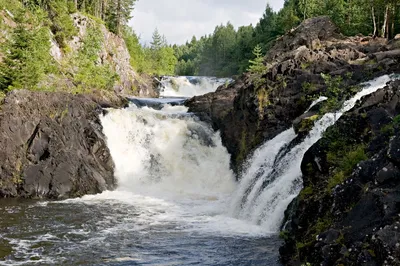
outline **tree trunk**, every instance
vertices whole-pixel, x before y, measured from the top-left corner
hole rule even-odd
[[[106,19],[106,15],[108,6],[108,2],[107,0],[103,0],[102,2],[101,17],[104,21]]]
[[[391,20],[392,18],[391,28],[390,35],[390,39],[393,39],[395,35],[395,28],[396,12],[396,5],[394,4],[392,8],[393,9],[392,11],[392,15]]]
[[[388,19],[389,5],[386,5],[385,13],[384,18],[384,22],[382,28],[382,33],[381,37],[384,38],[388,37],[387,36],[387,31]]]
[[[117,35],[120,36],[121,36],[121,32],[122,32],[121,28],[122,20],[122,5],[121,1],[123,0],[117,0],[117,8],[116,23],[116,27]]]
[[[374,7],[372,5],[372,14],[374,29],[373,33],[373,37],[376,37],[377,35],[377,25],[376,20]]]

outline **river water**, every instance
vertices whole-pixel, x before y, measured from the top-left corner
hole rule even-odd
[[[279,265],[278,250],[281,243],[278,233],[283,217],[283,213],[292,199],[298,194],[302,187],[300,165],[302,156],[343,113],[349,111],[360,98],[382,88],[392,77],[384,76],[365,84],[361,92],[345,103],[341,111],[323,116],[303,141],[295,145],[289,145],[296,136],[293,129],[289,129],[263,145],[250,156],[238,183],[229,166],[230,156],[222,144],[220,135],[180,105],[184,98],[175,98],[207,93],[230,81],[207,78],[182,77],[163,79],[163,99],[134,99],[129,108],[121,110],[111,110],[101,119],[108,146],[116,166],[115,175],[118,181],[118,190],[62,201],[0,200],[0,265],[272,265]]]
[[[278,249],[281,243],[276,232],[270,232],[260,225],[233,217],[229,212],[230,198],[238,185],[229,166],[229,155],[221,143],[220,136],[181,106],[175,106],[183,99],[172,98],[139,100],[124,110],[112,110],[101,120],[116,167],[116,176],[120,185],[116,191],[70,200],[58,201],[0,200],[0,265],[278,265]],[[164,97],[192,96],[214,91],[218,86],[230,81],[207,78],[181,78],[170,83],[168,78],[163,81],[166,86],[163,91]]]

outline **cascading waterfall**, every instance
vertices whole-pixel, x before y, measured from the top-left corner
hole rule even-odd
[[[111,110],[102,120],[109,147],[116,166],[116,176],[119,182],[119,190],[126,190],[136,192],[160,193],[175,196],[179,194],[185,194],[193,196],[218,197],[222,194],[231,193],[235,186],[233,175],[229,167],[229,155],[222,145],[219,135],[208,126],[198,121],[193,117],[186,113],[187,109],[182,106],[172,106],[167,104],[159,111],[147,107],[139,108],[132,104],[129,109],[119,110]]]
[[[346,112],[353,108],[357,101],[363,97],[372,93],[385,86],[385,84],[395,77],[386,75],[365,84],[364,89],[358,93],[352,98],[344,103],[340,111],[333,113],[328,113],[316,122],[309,134],[300,144],[296,145],[288,150],[284,150],[296,137],[294,130],[290,129],[280,134],[256,150],[252,156],[248,159],[240,181],[239,187],[232,197],[231,214],[235,217],[249,221],[255,224],[259,224],[269,232],[278,232],[281,225],[285,210],[289,204],[300,192],[302,187],[301,170],[301,162],[306,151],[321,138],[326,129],[331,126]],[[318,101],[325,100],[320,98]]]
[[[298,139],[293,129],[288,129],[263,145],[249,158],[240,182],[236,181],[230,167],[230,157],[222,143],[219,135],[180,105],[183,99],[132,99],[131,107],[121,110],[109,109],[101,119],[109,148],[115,164],[115,174],[119,183],[118,190],[62,201],[25,201],[21,202],[7,201],[0,207],[1,225],[7,229],[0,232],[2,246],[13,250],[13,254],[0,261],[0,265],[25,265],[40,264],[51,265],[80,264],[103,265],[263,265],[279,266],[278,251],[281,241],[276,234],[282,221],[284,211],[289,203],[299,192],[302,186],[300,164],[305,151],[320,138],[327,127],[333,125],[342,114],[352,108],[358,99],[384,86],[391,77],[385,76],[371,82],[358,94],[344,104],[340,112],[324,115],[301,143],[297,144]],[[314,103],[327,99],[322,97]]]
[[[218,87],[225,84],[228,84],[233,80],[225,78],[205,77],[194,77],[186,76],[174,77],[170,77],[166,76],[161,80],[161,84],[160,89],[162,97],[191,97],[205,94],[207,93],[216,91]]]

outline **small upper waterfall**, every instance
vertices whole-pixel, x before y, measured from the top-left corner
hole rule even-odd
[[[333,113],[328,113],[316,122],[313,128],[302,142],[289,149],[285,149],[296,137],[294,130],[290,129],[280,134],[256,150],[253,155],[248,158],[245,168],[242,174],[239,186],[232,198],[231,207],[231,214],[235,217],[249,221],[253,223],[258,224],[270,232],[278,232],[281,225],[285,210],[291,201],[298,195],[302,188],[301,169],[301,162],[306,151],[321,138],[326,129],[331,126],[346,112],[353,108],[357,101],[364,96],[372,93],[383,87],[393,78],[386,75],[365,84],[364,88],[352,98],[344,103],[340,111]],[[324,100],[324,98],[320,98],[318,101]]]
[[[173,77],[165,76],[161,81],[160,89],[162,97],[191,97],[201,95],[212,92],[216,91],[218,87],[225,84],[228,84],[233,80],[225,78],[205,77],[193,77],[187,76]]]

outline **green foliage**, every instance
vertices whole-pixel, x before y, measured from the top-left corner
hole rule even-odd
[[[319,119],[320,116],[318,115],[313,115],[315,116],[308,117],[304,119],[300,122],[300,125],[298,131],[301,132],[306,132],[310,131],[313,127],[315,123],[315,121]]]
[[[50,1],[47,6],[49,19],[50,19],[52,23],[50,28],[54,35],[57,42],[61,48],[66,48],[66,41],[67,41],[77,34],[77,29],[73,26],[73,21],[70,15],[70,10],[71,8],[67,1],[68,0],[56,0],[54,1]]]
[[[140,73],[147,72],[146,63],[145,53],[144,50],[139,41],[139,39],[135,33],[131,28],[127,27],[126,26],[123,33],[123,37],[130,55],[130,63],[134,69]]]
[[[128,22],[132,17],[132,13],[136,0],[115,0],[113,1],[107,1],[107,7],[105,13],[105,18],[106,24],[111,31],[121,36],[123,32],[124,26],[126,26]]]
[[[358,163],[367,159],[368,158],[365,152],[365,146],[361,144],[353,147],[343,146],[337,150],[336,150],[337,143],[331,146],[331,150],[327,155],[327,161],[334,166],[336,170],[328,181],[327,189],[329,193],[333,188],[342,183],[349,177],[354,169]]]
[[[13,14],[15,13],[16,15],[23,7],[23,6],[21,2],[16,0],[0,0],[0,10],[7,10]]]
[[[396,125],[400,125],[400,115],[398,115],[393,118],[393,123]]]
[[[43,23],[42,13],[37,12],[38,15],[33,17],[27,17],[25,11],[21,10],[15,15],[15,19],[19,24],[12,30],[10,40],[2,46],[2,53],[6,55],[0,65],[0,90],[23,89],[21,88],[34,89],[43,76],[55,70],[55,64],[49,52],[50,48],[50,41],[49,29]]]
[[[159,75],[173,75],[178,62],[174,54],[174,51],[172,47],[168,46],[167,42],[164,36],[161,36],[157,29],[155,31],[153,35],[153,40],[150,47],[144,47],[140,44],[139,39],[132,29],[126,27],[123,34],[124,39],[131,57],[131,64],[139,73],[143,73]]]
[[[103,36],[99,28],[94,25],[89,24],[85,38],[82,46],[74,59],[74,63],[78,66],[78,72],[74,76],[74,81],[77,86],[76,92],[82,92],[93,89],[101,89],[108,90],[112,89],[115,83],[118,79],[118,75],[112,70],[110,66],[97,64],[95,63],[99,60],[98,55],[104,41]]]
[[[261,75],[265,73],[267,69],[263,62],[264,60],[262,52],[262,49],[260,45],[258,45],[254,48],[253,53],[254,57],[255,55],[255,59],[253,60],[249,60],[250,65],[247,71],[253,74],[259,74]]]
[[[287,231],[281,231],[279,235],[280,238],[284,240],[288,240],[290,237],[289,232]]]
[[[342,103],[341,99],[340,98],[343,94],[342,82],[343,80],[341,76],[333,77],[327,74],[325,74],[321,73],[321,76],[324,80],[326,87],[326,91],[324,92],[324,96],[328,97],[328,99],[325,103],[323,108],[321,110],[322,113],[326,113],[328,112],[335,111],[341,107]]]
[[[313,193],[314,192],[312,187],[310,186],[304,188],[303,189],[300,194],[300,198],[304,199],[305,198],[308,196],[312,195]]]
[[[285,0],[284,7],[277,13],[267,4],[264,14],[257,24],[241,27],[236,31],[230,24],[217,26],[213,34],[204,36],[198,40],[192,41],[180,46],[174,46],[175,55],[178,59],[179,65],[176,69],[176,74],[230,76],[239,74],[247,70],[249,66],[249,60],[253,60],[252,50],[258,43],[264,52],[268,52],[276,38],[288,32],[306,19],[318,16],[329,16],[345,35],[351,35],[362,34],[366,35],[373,34],[393,38],[400,30],[399,22],[400,12],[398,0],[373,0],[369,1],[361,0]],[[386,26],[384,17],[387,11],[388,18]],[[185,63],[190,60],[190,67],[185,67]],[[377,29],[374,33],[374,17]],[[307,64],[303,64],[302,68],[308,68]],[[388,29],[385,33],[382,29]]]
[[[252,26],[241,27],[236,31],[232,24],[228,22],[226,25],[221,25],[217,26],[211,35],[201,37],[198,41],[194,36],[190,42],[180,46],[174,45],[174,51],[179,63],[175,70],[175,74],[180,75],[190,75],[217,76],[222,77],[231,76],[246,71],[249,66],[249,60],[254,59],[254,56],[251,52],[256,45],[253,40],[254,30]]]
[[[322,233],[327,230],[331,226],[332,222],[331,218],[327,216],[323,218],[319,218],[316,223],[312,228],[315,234],[314,235],[316,236]]]

